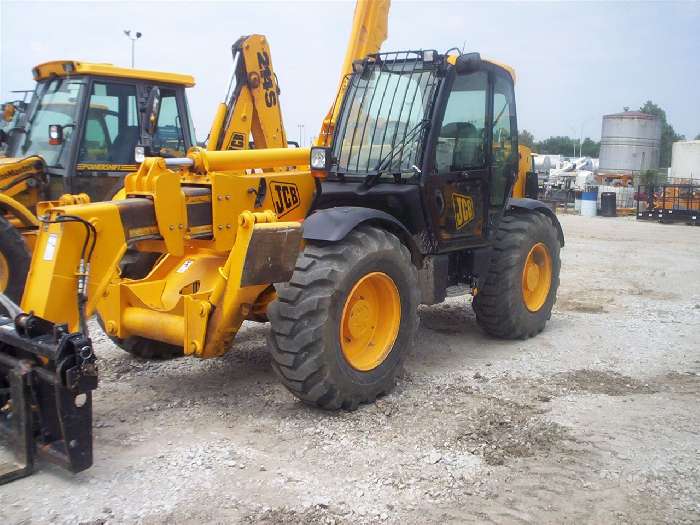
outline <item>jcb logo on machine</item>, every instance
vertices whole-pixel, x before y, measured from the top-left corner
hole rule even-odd
[[[240,133],[233,133],[229,146],[228,150],[239,150],[244,149],[245,145],[245,138],[244,134]]]
[[[267,107],[274,107],[277,103],[277,95],[273,79],[272,71],[270,65],[270,58],[266,52],[258,52],[257,55],[258,63],[260,70],[260,76],[262,79],[262,86],[265,92],[265,103]]]
[[[471,222],[474,217],[474,210],[473,199],[469,196],[454,193],[452,196],[455,215],[455,219],[456,229],[460,229],[470,222]]]
[[[270,184],[273,202],[277,216],[281,217],[300,206],[300,196],[298,188],[296,184],[290,183],[276,182],[272,181]]]

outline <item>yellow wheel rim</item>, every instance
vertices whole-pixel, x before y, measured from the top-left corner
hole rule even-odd
[[[401,306],[399,292],[394,282],[387,274],[380,272],[372,272],[362,277],[354,286],[348,296],[343,309],[340,326],[340,336],[341,348],[345,358],[352,367],[360,371],[373,370],[383,362],[391,351],[399,331],[401,318]]]
[[[547,299],[551,287],[552,273],[552,260],[548,249],[544,243],[537,243],[531,249],[526,259],[522,275],[522,291],[524,303],[529,311],[536,312],[543,306]]]
[[[8,283],[9,279],[9,265],[7,260],[4,254],[0,253],[0,293],[4,293],[7,288]]]

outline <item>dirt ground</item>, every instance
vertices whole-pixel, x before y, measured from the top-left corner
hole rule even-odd
[[[502,342],[483,335],[476,325],[468,297],[455,297],[442,305],[421,308],[421,328],[404,377],[391,395],[351,413],[325,413],[302,406],[274,379],[265,342],[266,326],[250,323],[240,333],[234,350],[220,360],[139,361],[117,349],[92,325],[101,365],[101,386],[95,394],[95,465],[76,477],[44,464],[35,476],[0,487],[0,523],[335,523],[437,523],[486,522],[509,523],[692,523],[700,518],[700,228],[637,222],[632,218],[605,219],[561,216],[566,238],[559,296],[551,322],[541,335],[529,341]]]

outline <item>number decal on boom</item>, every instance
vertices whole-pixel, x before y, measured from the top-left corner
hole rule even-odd
[[[258,52],[257,54],[259,69],[260,67],[260,76],[262,79],[262,86],[265,92],[265,103],[267,107],[274,107],[277,103],[277,95],[272,75],[272,71],[270,67],[270,60],[268,54],[265,52]]]
[[[275,210],[278,217],[282,217],[291,211],[299,207],[301,202],[298,188],[296,184],[271,181],[270,186],[272,194],[272,198]]]
[[[472,197],[455,193],[452,195],[456,229],[460,229],[470,222],[471,222],[474,217],[474,209]]]

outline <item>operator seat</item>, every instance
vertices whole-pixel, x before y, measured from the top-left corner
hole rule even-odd
[[[135,162],[134,155],[134,151],[139,141],[139,131],[137,126],[130,126],[123,129],[117,136],[109,149],[109,161],[120,164],[127,164]]]
[[[453,122],[442,127],[440,136],[446,138],[452,138],[455,140],[453,153],[452,166],[475,166],[483,164],[483,144],[482,133],[471,122]]]

